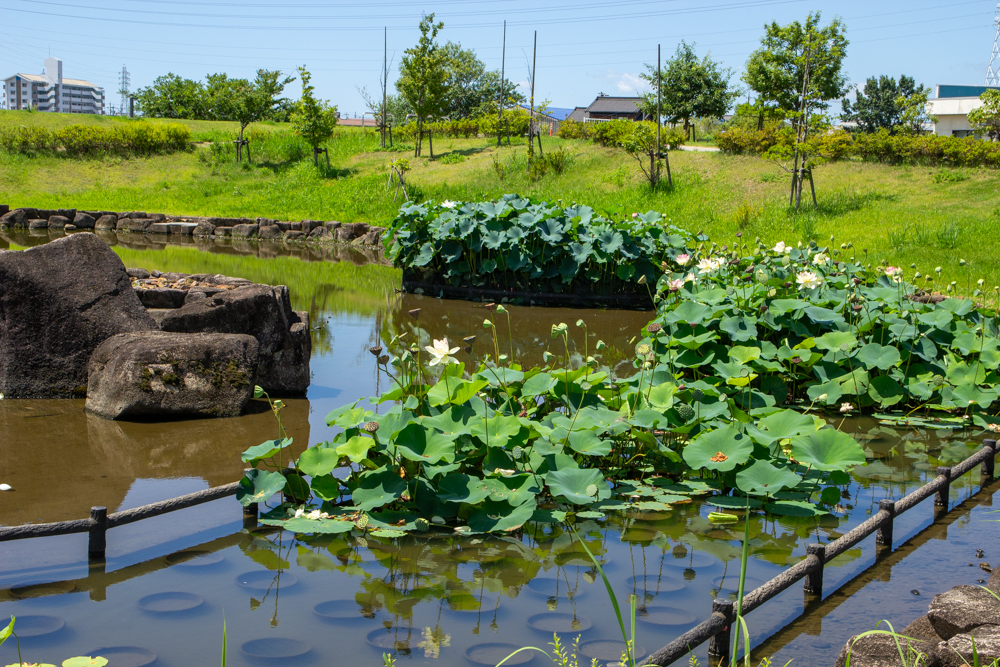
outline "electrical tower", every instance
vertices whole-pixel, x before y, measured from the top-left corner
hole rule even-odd
[[[129,95],[130,76],[125,65],[123,65],[119,80],[120,107],[120,112],[123,116],[128,101]]]
[[[1000,86],[1000,3],[997,4],[997,15],[994,20],[996,28],[995,37],[991,58],[988,66],[985,84],[988,86]]]

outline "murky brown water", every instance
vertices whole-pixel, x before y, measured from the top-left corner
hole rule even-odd
[[[262,664],[250,654],[264,650],[304,654],[281,664],[338,665],[347,654],[358,664],[379,664],[382,651],[396,652],[400,661],[451,665],[496,664],[509,650],[482,644],[545,645],[557,628],[565,641],[581,634],[584,654],[610,660],[617,624],[603,586],[576,540],[557,526],[533,525],[519,539],[329,538],[298,540],[278,532],[240,533],[240,508],[231,498],[110,531],[106,568],[88,567],[85,534],[0,544],[0,615],[35,616],[36,631],[61,627],[22,641],[25,659],[57,663],[69,655],[114,646],[136,646],[157,655],[157,666],[218,661],[223,614],[229,629],[229,665]],[[241,474],[240,451],[276,435],[269,411],[232,419],[145,424],[108,422],[86,415],[82,401],[4,401],[0,402],[0,479],[17,489],[0,495],[0,523],[9,524],[83,518],[94,504],[118,510],[232,481]],[[494,342],[482,325],[486,317],[497,323],[498,347],[527,365],[540,363],[545,349],[562,358],[567,351],[549,335],[552,323],[569,323],[571,360],[579,364],[600,338],[610,345],[601,361],[628,374],[631,338],[650,319],[647,313],[509,307],[512,336],[505,317],[476,304],[409,295],[335,301],[327,296],[349,292],[353,285],[323,284],[307,297],[319,330],[308,399],[289,402],[285,420],[299,448],[331,437],[323,417],[339,404],[376,395],[381,388],[369,348],[404,330],[423,328],[422,339],[476,335],[472,358],[494,353]],[[713,596],[732,594],[738,574],[742,525],[720,526],[707,522],[708,507],[696,502],[669,511],[583,522],[577,528],[605,560],[605,569],[622,603],[634,592],[641,607],[637,644],[647,652],[658,648],[708,616]],[[812,519],[754,518],[750,583],[753,587],[803,557],[805,543],[831,541],[872,514],[880,498],[899,498],[924,481],[936,466],[954,464],[975,450],[966,433],[920,431],[896,432],[865,418],[843,424],[868,447],[870,465],[856,469],[839,514]],[[864,613],[852,611],[853,597],[822,616],[845,614],[853,620],[837,629],[825,619],[821,639],[809,638],[816,625],[794,627],[763,648],[806,664],[832,664],[833,653],[816,658],[826,641],[834,653],[842,634],[901,595],[895,588],[867,602],[859,587]],[[802,610],[802,588],[794,587],[749,618],[755,641],[773,634]],[[862,573],[875,557],[873,538],[831,563],[826,575],[828,591]],[[948,542],[997,543],[999,524],[970,519],[949,525]],[[927,527],[934,510],[929,502],[896,520],[897,543]],[[912,568],[928,578],[935,564],[945,568],[955,554],[941,547]],[[978,471],[951,487],[956,503],[978,489]],[[248,253],[243,260],[247,278],[259,275],[267,260]],[[187,549],[204,550],[209,556],[188,563],[164,555]],[[0,648],[0,665],[17,660],[11,642]],[[31,585],[55,581],[70,582],[39,590]],[[540,667],[547,658],[520,653]],[[286,639],[285,643],[246,644],[258,640]],[[110,666],[131,664],[118,654]],[[151,253],[145,268],[158,268]]]

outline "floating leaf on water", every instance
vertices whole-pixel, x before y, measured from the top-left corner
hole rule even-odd
[[[383,538],[396,538],[405,536],[407,534],[405,532],[397,530],[380,528],[369,533],[374,537]]]
[[[713,523],[734,523],[739,521],[739,517],[736,515],[726,513],[710,512],[708,516],[708,520]]]

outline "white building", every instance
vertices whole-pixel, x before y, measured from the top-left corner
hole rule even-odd
[[[75,113],[104,114],[104,89],[84,80],[64,78],[62,62],[59,58],[48,58],[44,61],[46,73],[39,75],[19,73],[4,79],[3,86],[5,108],[13,110],[25,110],[31,108],[41,111]]]
[[[934,126],[934,135],[965,137],[974,133],[968,119],[968,113],[982,105],[980,95],[989,88],[996,88],[991,86],[957,85],[938,85],[936,98],[928,100],[928,114],[937,117],[937,122]]]

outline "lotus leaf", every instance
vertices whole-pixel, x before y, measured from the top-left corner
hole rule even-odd
[[[512,505],[508,502],[491,500],[487,499],[470,513],[468,521],[469,528],[477,532],[508,532],[516,530],[531,519],[536,509],[535,500],[518,505]]]
[[[876,368],[884,370],[891,368],[900,362],[901,357],[897,349],[894,347],[883,346],[877,343],[870,343],[863,346],[856,355],[856,359],[862,363],[869,370]]]
[[[753,444],[748,436],[740,432],[733,425],[728,425],[701,435],[685,446],[682,455],[685,462],[694,470],[703,469],[716,470],[724,472],[731,470],[747,461],[753,449]]]
[[[442,461],[449,463],[453,462],[456,454],[454,445],[455,435],[447,435],[435,429],[425,427],[415,421],[400,431],[394,443],[400,454],[409,460],[433,464]]]
[[[778,467],[765,460],[757,460],[752,465],[736,474],[736,485],[743,493],[772,495],[786,488],[795,487],[800,481],[800,477],[788,468]]]
[[[828,514],[827,511],[812,503],[801,501],[782,500],[765,504],[765,510],[773,514],[792,517],[813,517]]]
[[[385,506],[399,498],[406,490],[407,486],[405,480],[401,478],[395,470],[384,467],[363,473],[358,477],[358,488],[354,490],[352,497],[353,503],[360,509],[367,511]]]
[[[458,473],[451,473],[442,478],[438,485],[438,498],[444,502],[463,503],[474,505],[484,500],[490,495],[491,487],[487,480],[469,475]]]
[[[290,518],[286,520],[268,519],[261,518],[260,523],[264,525],[278,526],[295,533],[339,534],[349,532],[355,527],[352,521],[341,519],[308,519],[304,517]]]
[[[264,502],[283,490],[286,483],[285,476],[279,472],[251,469],[246,472],[244,477],[240,479],[237,491],[237,499],[242,505],[247,506],[251,504]]]
[[[574,504],[585,505],[610,498],[611,492],[601,472],[595,469],[581,469],[565,469],[553,471],[546,474],[545,481],[553,495],[562,497]]]
[[[338,456],[346,456],[352,463],[359,463],[367,457],[369,451],[375,444],[373,439],[360,436],[353,436],[345,443],[338,446],[335,451]]]
[[[299,470],[306,474],[314,477],[326,475],[333,471],[337,466],[340,457],[339,448],[335,449],[330,447],[319,445],[305,450],[299,457],[296,466]],[[351,440],[361,439],[359,436]]]
[[[798,462],[820,471],[844,470],[852,466],[864,464],[866,459],[862,448],[851,436],[831,428],[827,428],[807,434],[798,436],[791,440],[792,450],[792,455]]]
[[[76,657],[70,658],[61,663],[63,667],[104,667],[108,664],[108,660],[99,656],[80,656]],[[45,667],[40,665],[37,667]]]
[[[253,447],[248,448],[242,455],[242,461],[249,463],[254,466],[260,461],[276,455],[283,449],[292,444],[293,438],[285,438],[280,440],[270,440]]]

